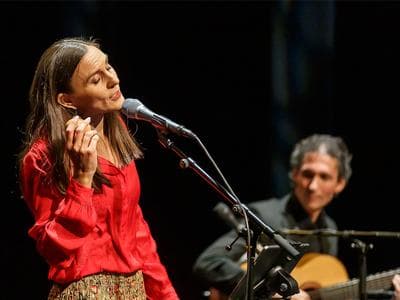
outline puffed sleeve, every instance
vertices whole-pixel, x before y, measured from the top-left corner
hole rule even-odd
[[[93,190],[85,187],[72,179],[66,191],[65,196],[61,195],[53,184],[48,180],[49,166],[51,163],[46,151],[41,147],[35,146],[24,157],[21,170],[21,180],[23,196],[34,217],[34,225],[29,229],[29,234],[36,242],[39,253],[46,259],[50,265],[66,268],[72,264],[76,253],[85,241],[88,233],[92,231],[96,223],[97,216],[92,204],[92,200]]]
[[[147,299],[152,300],[157,300],[161,299],[166,300],[174,300],[179,299],[171,282],[164,266],[161,262],[158,255],[156,243],[152,236],[147,222],[144,220],[141,208],[138,205],[137,212],[137,227],[138,229],[136,239],[137,237],[137,246],[138,254],[141,258],[143,262],[143,272]]]

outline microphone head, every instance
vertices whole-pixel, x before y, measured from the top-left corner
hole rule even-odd
[[[128,117],[134,117],[138,112],[140,106],[143,106],[143,104],[137,99],[130,98],[126,98],[124,102],[123,103],[121,111]]]

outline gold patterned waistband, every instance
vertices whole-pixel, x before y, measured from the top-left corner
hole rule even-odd
[[[145,288],[144,287],[143,275],[141,271],[138,271],[133,274],[122,274],[102,273],[86,276],[79,280],[71,283],[64,287],[58,284],[54,284],[51,289],[47,300],[128,300],[146,300]]]

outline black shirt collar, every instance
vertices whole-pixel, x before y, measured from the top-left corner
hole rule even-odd
[[[327,228],[326,219],[326,214],[324,210],[322,211],[317,220],[315,224],[311,222],[311,220],[299,202],[295,197],[293,194],[292,194],[285,208],[286,212],[293,216],[294,220],[297,225],[298,229],[316,229]]]

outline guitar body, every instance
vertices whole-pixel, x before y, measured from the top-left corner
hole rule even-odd
[[[300,289],[307,290],[311,290],[332,285],[341,282],[349,281],[349,277],[345,267],[341,261],[335,257],[327,254],[313,253],[306,253],[300,260],[290,274],[297,282]]]

